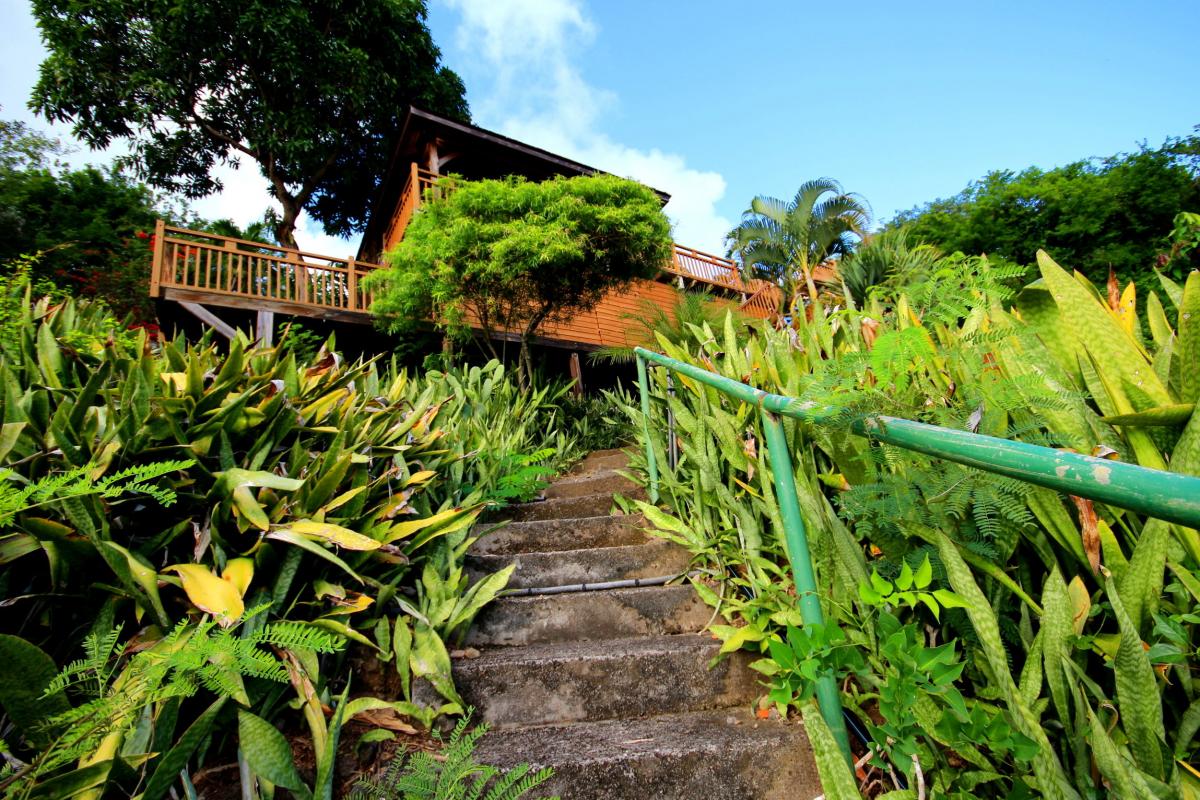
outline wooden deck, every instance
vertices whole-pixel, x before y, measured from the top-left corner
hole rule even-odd
[[[149,295],[179,302],[263,312],[271,312],[343,322],[370,324],[370,294],[361,288],[361,279],[380,265],[284,249],[259,243],[168,226],[159,220],[156,229]],[[677,289],[710,289],[718,300],[753,317],[770,318],[776,314],[781,293],[774,285],[761,281],[743,282],[734,262],[676,244],[673,260],[657,281],[636,281],[623,291],[610,293],[591,311],[572,318],[569,322],[542,325],[539,338],[546,343],[583,349],[609,345],[621,346],[636,344],[637,330],[634,320],[645,315],[647,302],[670,313],[676,303]],[[402,206],[388,236],[398,229],[400,236],[421,200],[414,198],[408,207]],[[434,179],[414,169],[413,184],[427,190]]]

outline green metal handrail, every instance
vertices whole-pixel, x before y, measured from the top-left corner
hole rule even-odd
[[[1200,528],[1200,478],[886,416],[875,416],[853,422],[851,432],[888,444],[1133,511],[1193,528]],[[804,523],[800,510],[794,472],[781,417],[788,417],[815,424],[830,423],[840,411],[764,391],[704,369],[639,347],[635,347],[651,502],[658,502],[658,467],[650,436],[650,397],[647,367],[648,361],[695,380],[743,402],[758,406],[763,415],[766,442],[789,560],[805,626],[824,625]],[[818,679],[816,693],[822,715],[849,760],[849,743],[834,675],[827,672]]]

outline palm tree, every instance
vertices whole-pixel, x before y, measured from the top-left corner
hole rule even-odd
[[[865,233],[870,220],[870,211],[860,196],[844,192],[838,181],[826,177],[803,183],[790,203],[772,197],[760,196],[753,199],[742,220],[727,236],[730,255],[738,260],[749,275],[777,282],[783,290],[787,308],[794,312],[802,279],[811,299],[817,297],[812,275],[812,270],[829,259],[852,253],[856,241]]]
[[[854,252],[838,261],[837,276],[842,292],[859,305],[865,302],[871,289],[877,286],[899,287],[923,279],[934,270],[942,255],[934,246],[909,240],[908,228],[894,228],[863,239]]]

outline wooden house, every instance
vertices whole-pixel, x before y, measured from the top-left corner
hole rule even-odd
[[[380,185],[361,244],[354,259],[333,258],[160,225],[156,233],[150,295],[181,303],[189,311],[228,336],[233,330],[206,306],[251,310],[258,315],[258,329],[269,336],[274,313],[368,324],[370,298],[360,285],[361,277],[378,267],[384,253],[402,239],[409,221],[431,197],[438,177],[451,173],[465,180],[521,175],[533,180],[597,173],[592,167],[484,129],[413,108],[409,111],[388,169]],[[634,319],[644,312],[647,301],[671,314],[679,290],[708,289],[717,300],[754,317],[769,318],[777,314],[780,294],[774,283],[743,279],[733,261],[676,244],[672,261],[655,280],[638,281],[605,297],[596,308],[564,322],[542,326],[538,344],[580,352],[607,345],[638,344]],[[670,196],[658,191],[665,205]]]

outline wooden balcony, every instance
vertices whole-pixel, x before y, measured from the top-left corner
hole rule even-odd
[[[324,319],[353,322],[367,322],[371,297],[360,286],[361,279],[379,265],[281,248],[254,242],[169,226],[160,220],[156,228],[151,275],[150,296],[173,300],[256,311],[268,311]]]

